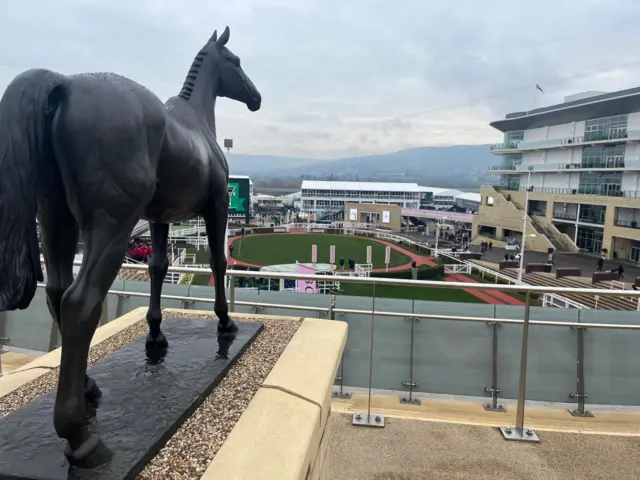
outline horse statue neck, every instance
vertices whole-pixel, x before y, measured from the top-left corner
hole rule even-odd
[[[196,56],[188,72],[181,90],[178,96],[187,102],[195,112],[203,116],[215,135],[215,107],[218,78],[216,66],[215,62],[210,61],[206,61],[207,51],[201,50]]]

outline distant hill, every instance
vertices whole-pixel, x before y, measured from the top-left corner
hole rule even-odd
[[[382,181],[415,182],[425,185],[459,188],[475,188],[482,183],[490,182],[491,177],[487,173],[487,167],[492,163],[498,163],[496,157],[490,154],[489,145],[460,145],[441,147],[419,147],[391,153],[325,160],[273,156],[230,154],[228,158],[232,174],[249,175],[257,180],[314,178],[321,179],[330,178],[338,180],[371,180]]]

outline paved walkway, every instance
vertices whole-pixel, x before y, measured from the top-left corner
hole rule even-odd
[[[371,410],[385,415],[385,428],[381,429],[351,426],[353,412],[367,412],[367,395],[354,394],[351,400],[333,400],[330,421],[331,434],[327,463],[332,480],[416,480],[420,479],[501,480],[540,480],[637,479],[640,468],[638,453],[640,434],[640,415],[636,413],[595,412],[595,418],[580,418],[572,416],[564,409],[526,407],[525,426],[535,428],[541,439],[539,445],[505,441],[495,426],[515,424],[516,407],[508,404],[506,413],[486,412],[480,403],[434,401],[423,397],[422,406],[400,404],[398,397],[373,396]]]
[[[556,253],[554,256],[554,268],[561,267],[575,267],[580,268],[584,277],[591,277],[592,273],[596,271],[596,264],[598,259],[596,256],[579,253]],[[622,264],[625,271],[625,279],[631,282],[640,275],[640,266],[627,260],[605,260],[604,265],[604,270],[612,270]],[[505,250],[502,248],[493,247],[492,251],[488,251],[483,254],[482,260],[494,263],[498,263],[504,259]],[[525,251],[524,259],[524,263],[546,263],[548,259],[548,254],[540,252]],[[480,252],[480,247],[477,245],[472,245],[471,250],[475,252]],[[510,253],[515,255],[515,251]]]

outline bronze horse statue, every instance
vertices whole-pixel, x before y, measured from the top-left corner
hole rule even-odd
[[[27,308],[34,296],[38,280],[43,281],[35,220],[39,221],[48,280],[46,291],[48,307],[62,334],[62,355],[53,422],[57,434],[68,442],[65,454],[72,465],[91,466],[101,461],[99,452],[109,451],[88,427],[87,405],[101,395],[100,389],[86,373],[89,345],[98,323],[105,297],[121,266],[132,229],[141,218],[150,222],[153,251],[150,262],[151,296],[147,317],[149,332],[146,341],[147,348],[166,348],[167,341],[161,330],[161,291],[168,268],[167,246],[170,223],[203,216],[211,252],[210,264],[215,280],[215,306],[219,335],[237,332],[237,327],[229,316],[224,286],[226,266],[225,237],[229,203],[228,164],[216,140],[214,107],[217,97],[226,97],[244,103],[251,112],[261,107],[261,95],[240,66],[240,59],[226,47],[230,34],[228,26],[218,39],[216,31],[196,56],[179,93],[163,104],[152,92],[131,80],[111,73],[92,73],[67,76],[42,69],[29,70],[17,76],[7,88],[0,102],[0,312]],[[72,268],[80,230],[83,234],[85,245],[81,268],[74,281]]]

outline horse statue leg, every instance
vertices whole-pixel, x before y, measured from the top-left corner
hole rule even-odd
[[[149,333],[146,339],[146,348],[152,347],[161,349],[167,347],[168,343],[160,328],[162,320],[161,301],[161,296],[163,284],[169,267],[167,246],[168,240],[169,224],[150,223],[150,228],[152,243],[152,251],[151,258],[149,263],[150,285],[151,290],[149,308],[146,317],[149,328]]]
[[[85,247],[81,269],[74,282],[63,296],[61,304],[62,354],[58,387],[54,411],[54,427],[59,436],[67,440],[68,444],[65,453],[70,463],[85,468],[91,468],[106,462],[112,454],[101,442],[96,432],[89,431],[84,394],[88,354],[90,343],[101,315],[103,302],[121,266],[125,254],[128,238],[138,219],[137,215],[126,218],[115,218],[101,210],[96,211],[83,230]]]
[[[215,283],[215,297],[214,310],[219,320],[218,329],[219,334],[233,333],[237,331],[238,327],[229,316],[224,281],[225,274],[227,267],[227,261],[225,253],[226,230],[228,219],[228,205],[229,199],[225,184],[222,198],[213,198],[210,203],[209,207],[203,216],[205,220],[208,240],[210,248],[210,263]]]
[[[62,336],[61,321],[61,303],[64,294],[73,283],[73,264],[75,257],[79,233],[78,225],[67,204],[61,180],[54,178],[57,171],[48,179],[49,184],[44,197],[39,200],[39,209],[38,220],[41,228],[43,248],[47,273],[47,284],[45,289],[47,298],[47,304],[51,315]],[[94,404],[103,394],[94,380],[86,375],[85,380],[85,398],[87,405]],[[88,411],[89,415],[95,411]]]

